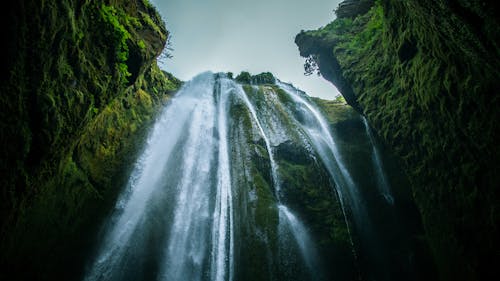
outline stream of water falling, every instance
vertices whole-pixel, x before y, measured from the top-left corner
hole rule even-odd
[[[275,160],[274,155],[268,135],[270,132],[265,132],[254,107],[241,87],[242,86],[238,86],[238,92],[248,108],[258,128],[261,135],[264,140],[271,166],[271,172],[279,214],[279,227],[281,232],[289,230],[292,234],[299,248],[301,255],[308,268],[312,278],[315,276],[319,277],[319,274],[313,274],[321,271],[321,267],[318,262],[318,258],[315,249],[316,245],[312,241],[307,229],[297,218],[281,201],[282,196],[280,192],[281,186],[278,173],[278,166]],[[280,247],[287,247],[289,246],[280,239]],[[288,257],[280,257],[284,259]]]
[[[377,186],[381,194],[388,203],[392,205],[394,204],[394,198],[391,192],[389,184],[381,158],[381,155],[379,150],[374,136],[370,126],[365,116],[362,117],[366,132],[370,140],[372,148],[372,158],[373,164],[376,174],[378,178],[378,182]]]
[[[303,97],[299,93],[296,89],[287,84],[278,81],[278,85],[286,92],[290,95],[295,102],[302,107],[297,107],[300,112],[301,125],[312,141],[315,148],[328,170],[337,187],[336,191],[340,199],[341,206],[347,228],[350,233],[350,224],[348,219],[346,201],[350,205],[353,215],[356,216],[355,221],[359,222],[364,221],[362,211],[363,206],[359,204],[359,198],[355,184],[349,172],[345,166],[337,146],[330,131],[326,121],[315,107]],[[349,237],[353,236],[349,233]],[[351,244],[353,244],[352,237]]]
[[[289,85],[279,82],[273,86],[244,88],[224,75],[206,72],[186,83],[164,109],[155,124],[125,188],[119,197],[112,213],[99,234],[101,238],[84,276],[85,281],[110,280],[212,280],[216,281],[251,280],[255,277],[261,280],[330,280],[340,269],[324,264],[320,257],[333,257],[318,247],[318,236],[331,237],[331,228],[321,230],[318,223],[327,225],[326,217],[314,217],[315,212],[337,200],[343,215],[335,227],[341,229],[344,220],[347,232],[346,248],[356,255],[351,228],[352,220],[362,241],[372,239],[368,245],[376,260],[384,250],[372,232],[372,227],[361,193],[336,141],[336,136],[320,112],[308,98]],[[313,196],[322,189],[301,190],[301,181],[317,180],[314,173],[305,177],[308,165],[330,177],[321,182],[327,190],[319,199]],[[383,169],[380,153],[375,147],[375,140],[366,126],[367,137],[371,139],[373,150],[373,168],[380,177],[381,191],[389,192],[388,182]],[[336,257],[349,268],[343,280],[350,280],[356,270],[350,258]],[[291,98],[291,103],[284,102],[277,97],[278,86]],[[312,196],[319,202],[295,202],[303,196]],[[330,180],[335,183],[335,191],[338,197],[330,196]],[[330,240],[329,247],[338,242]],[[316,224],[313,233],[312,222]]]
[[[400,245],[409,242],[405,236],[410,237],[410,232],[404,227],[398,227],[396,222],[402,218],[397,215],[398,210],[394,204],[394,198],[390,191],[389,183],[375,139],[365,118],[362,119],[372,152],[373,174],[378,178],[376,186],[364,184],[364,188],[376,187],[386,203],[389,203],[387,208],[377,210],[379,214],[373,215],[369,208],[380,205],[377,199],[373,198],[371,190],[361,190],[362,185],[355,182],[352,176],[336,141],[337,137],[334,129],[329,128],[325,119],[319,111],[304,94],[287,83],[276,83],[294,100],[299,122],[312,141],[315,148],[335,183],[348,229],[353,249],[362,252],[363,256],[359,262],[364,272],[361,274],[370,280],[401,280],[402,276],[407,280],[414,280],[419,277],[412,275],[415,266],[411,260],[401,260],[402,256],[397,258],[390,252],[401,247],[409,247]],[[387,223],[384,225],[377,225],[373,223],[375,219]],[[394,268],[395,263],[404,268]],[[404,249],[410,253],[415,249]],[[351,231],[350,220],[354,223]],[[351,238],[356,236],[356,241]],[[353,254],[358,257],[358,252]]]
[[[237,92],[244,102],[250,112],[253,119],[257,126],[262,138],[264,139],[265,144],[270,162],[271,168],[271,173],[274,187],[275,191],[275,195],[278,201],[280,200],[280,184],[277,169],[277,165],[274,156],[270,141],[262,126],[255,109],[253,105],[248,98],[246,94],[240,86],[237,87]]]
[[[85,280],[137,280],[146,275],[143,271],[127,269],[135,258],[146,264],[155,262],[141,256],[140,245],[146,245],[151,238],[165,248],[154,259],[162,261],[155,268],[158,280],[234,280],[234,210],[228,139],[228,98],[234,92],[243,100],[264,141],[270,162],[272,179],[279,210],[286,212],[280,224],[294,233],[294,237],[311,241],[305,228],[289,210],[279,202],[280,186],[277,166],[270,141],[252,104],[241,87],[233,81],[210,73],[204,73],[187,83],[165,109],[148,140],[145,151],[138,161],[129,181],[128,186],[120,198],[110,219],[103,231],[104,239],[97,252],[96,257],[86,273]],[[150,220],[167,222],[165,230],[143,233],[149,226]],[[312,267],[311,249],[300,248],[308,267]],[[164,213],[165,219],[151,216]],[[304,241],[297,240],[298,245],[304,245]],[[159,235],[166,237],[163,243]],[[169,208],[162,204],[174,205]],[[310,248],[313,242],[307,242]]]

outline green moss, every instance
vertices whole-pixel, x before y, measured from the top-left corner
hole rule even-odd
[[[139,40],[138,42],[138,46],[141,50],[145,50],[146,49],[146,45],[143,40]]]
[[[22,1],[13,5],[12,15],[31,15],[12,19],[13,36],[7,46],[14,56],[3,66],[8,68],[0,86],[0,139],[2,144],[0,172],[11,176],[1,178],[1,232],[0,258],[1,272],[12,275],[21,280],[67,280],[79,270],[94,231],[99,223],[95,218],[104,217],[124,180],[148,126],[161,106],[180,85],[180,81],[157,68],[155,60],[165,44],[168,33],[154,8],[143,5],[143,1],[81,2],[48,0],[44,1]],[[154,25],[143,23],[141,12],[147,14]],[[73,260],[63,258],[67,252],[76,253]]]
[[[243,71],[235,78],[235,80],[241,83],[248,84],[252,83],[251,82],[251,74],[249,72]]]
[[[498,25],[493,29],[494,16],[488,8],[478,8],[479,1],[460,1],[460,4],[443,1],[400,1],[386,0],[377,2],[370,11],[353,19],[339,19],[319,30],[302,33],[301,54],[307,56],[320,54],[318,65],[323,65],[322,74],[331,81],[335,81],[348,94],[348,88],[352,88],[356,104],[346,96],[350,103],[367,116],[369,122],[404,162],[406,171],[410,178],[413,194],[422,215],[423,222],[443,280],[476,280],[490,270],[487,265],[493,255],[490,245],[497,245],[498,228],[492,220],[477,220],[484,217],[500,218],[495,187],[500,181],[497,174],[499,151],[495,148],[499,138],[498,109],[499,99],[490,95],[498,86],[497,78],[500,74],[498,56],[500,49],[494,37],[500,34]],[[322,46],[321,50],[310,46]],[[333,56],[325,56],[325,51]]]
[[[317,240],[321,246],[332,247],[331,244],[341,244],[349,249],[350,239],[338,199],[332,192],[334,189],[329,182],[329,178],[323,167],[319,167],[313,162],[301,164],[296,164],[280,158],[279,163],[279,172],[283,182],[281,186],[289,199],[288,205],[301,213],[306,224],[312,226],[315,235],[318,235]]]
[[[265,72],[255,75],[252,76],[249,72],[243,71],[235,78],[236,81],[243,84],[252,84],[256,85],[271,84],[275,84],[276,80],[272,73],[269,72]]]
[[[335,123],[344,121],[352,119],[357,117],[358,113],[350,106],[346,104],[344,99],[342,98],[331,101],[313,97],[312,99],[318,106],[323,112],[325,117],[326,117],[330,123]]]
[[[271,191],[271,187],[267,181],[263,177],[258,170],[254,168],[252,171],[252,175],[253,183],[258,198],[257,203],[255,207],[255,221],[257,226],[263,229],[271,230],[278,224],[277,210],[275,202],[275,197]]]

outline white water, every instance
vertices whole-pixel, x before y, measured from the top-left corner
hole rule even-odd
[[[135,234],[142,231],[147,221],[156,219],[149,212],[155,213],[153,201],[161,196],[177,194],[167,202],[175,205],[171,224],[166,232],[168,238],[159,271],[159,280],[202,280],[206,270],[211,273],[211,280],[232,280],[233,231],[231,178],[229,172],[229,160],[227,144],[227,93],[221,85],[222,91],[214,91],[215,81],[212,73],[204,73],[185,85],[166,108],[148,140],[145,151],[137,163],[128,187],[117,203],[116,209],[104,233],[104,238],[95,260],[88,271],[85,280],[118,280],[131,277],[123,276],[121,267],[125,266],[124,261],[134,254],[134,244],[146,244],[148,238]],[[178,178],[164,178],[167,173],[180,174]],[[215,165],[217,170],[215,181],[212,172]],[[214,196],[215,206],[211,207],[210,202]],[[212,261],[207,269],[207,259]],[[214,97],[214,93],[220,94]]]
[[[303,106],[307,109],[306,113],[310,119],[305,128],[313,141],[315,141],[318,148],[326,145],[332,154],[341,173],[346,184],[350,187],[354,186],[353,179],[345,165],[343,160],[339,152],[338,147],[329,129],[328,123],[326,121],[316,108],[309,102],[298,94],[297,90],[284,83],[279,83],[279,86],[290,95],[295,102]]]
[[[291,111],[311,140],[315,149],[335,183],[337,193],[340,199],[342,209],[351,241],[353,252],[355,259],[360,254],[360,261],[365,267],[367,279],[372,280],[405,280],[413,278],[411,274],[404,277],[399,270],[405,266],[394,267],[398,262],[406,263],[391,255],[397,247],[406,247],[399,243],[405,239],[393,239],[389,243],[383,238],[396,230],[400,230],[393,220],[394,212],[394,201],[383,166],[380,152],[365,120],[365,127],[368,138],[371,142],[372,150],[371,156],[373,162],[372,169],[378,180],[378,188],[382,196],[378,199],[370,201],[362,197],[367,195],[366,189],[360,189],[367,186],[359,186],[353,181],[336,142],[335,130],[330,130],[325,120],[308,98],[290,85],[278,83],[281,88],[288,93],[294,102]],[[391,206],[385,210],[378,210],[379,214],[368,213],[368,208],[373,206],[374,202],[388,202]],[[352,218],[355,227],[354,232],[357,245],[354,248],[354,242],[352,238],[348,215]],[[374,224],[373,217],[378,217],[378,221],[382,221],[387,224]],[[354,249],[359,250],[358,254]]]
[[[175,188],[178,192],[173,223],[170,230],[170,237],[165,255],[165,262],[166,266],[162,274],[164,280],[178,280],[187,277],[192,280],[199,280],[203,272],[203,263],[207,247],[204,239],[207,235],[208,230],[206,226],[210,223],[210,214],[208,198],[210,197],[210,190],[206,184],[210,177],[210,170],[214,155],[215,139],[205,137],[212,135],[215,128],[217,110],[213,95],[214,82],[210,81],[206,88],[196,91],[198,101],[191,111],[190,124],[181,160],[181,166],[182,176],[179,183]],[[177,111],[177,108],[170,108],[171,111]],[[185,91],[194,91],[188,87]]]
[[[234,280],[234,210],[231,183],[229,147],[228,142],[228,96],[234,92],[243,100],[254,121],[265,144],[270,162],[272,179],[277,200],[279,203],[280,186],[278,170],[270,140],[253,105],[241,87],[230,80],[223,78],[214,79],[214,75],[206,72],[184,86],[166,108],[154,128],[147,142],[145,151],[138,161],[129,181],[128,187],[120,197],[113,214],[104,230],[104,237],[97,254],[86,275],[85,280],[110,280],[133,279],[133,276],[127,276],[123,268],[129,265],[136,255],[137,248],[147,244],[150,237],[141,233],[147,227],[148,221],[156,219],[150,215],[164,212],[171,220],[164,232],[165,240],[158,270],[158,280],[206,280],[208,275],[210,280]],[[285,206],[279,204],[280,213],[286,211],[286,216],[280,216],[280,227],[285,227],[292,232],[308,266],[312,269],[315,257],[311,254],[312,242],[304,228]],[[162,197],[170,198],[165,203],[172,205],[170,213],[161,203],[158,211],[154,201]],[[167,177],[168,173],[178,175]]]
[[[274,187],[275,191],[275,195],[278,200],[280,200],[280,184],[278,175],[277,171],[278,167],[276,163],[270,141],[261,124],[254,107],[239,84],[236,91],[243,100],[251,114],[253,119],[255,122],[264,141],[270,162],[271,168],[271,173]]]
[[[304,121],[300,122],[304,130],[308,135],[331,176],[337,187],[336,192],[340,199],[340,203],[351,242],[353,244],[346,206],[346,202],[348,202],[353,212],[353,215],[357,217],[356,221],[362,221],[359,200],[357,189],[351,176],[344,163],[334,139],[330,131],[326,121],[319,112],[312,104],[299,94],[297,90],[289,85],[278,81],[277,84],[294,100],[296,104],[303,106],[296,108],[302,112]]]
[[[318,262],[314,243],[305,227],[287,207],[281,203],[280,182],[278,174],[278,165],[275,160],[274,154],[271,145],[270,139],[264,130],[259,119],[254,106],[250,101],[240,85],[238,88],[238,92],[249,110],[258,128],[261,135],[264,140],[271,166],[271,173],[275,190],[275,194],[277,201],[279,213],[279,225],[280,231],[290,231],[299,247],[300,253],[309,270],[310,274],[319,272],[322,269]],[[281,243],[281,247],[289,247],[289,245],[283,245],[285,243]],[[277,132],[269,132],[273,134]],[[284,259],[288,257],[280,257]],[[253,88],[255,92],[257,89]],[[273,127],[268,125],[267,127]]]
[[[184,127],[190,125],[190,135],[194,136],[200,133],[196,131],[201,129],[191,118],[196,108],[204,108],[211,103],[208,91],[213,87],[213,79],[209,76],[203,76],[186,86],[164,111],[160,119],[155,125],[152,133],[147,142],[146,149],[136,165],[129,182],[128,187],[118,201],[115,211],[104,235],[104,240],[100,247],[98,255],[86,276],[85,280],[112,280],[116,276],[123,258],[130,247],[131,238],[143,219],[149,201],[163,176],[162,172],[172,159],[173,151],[177,143],[184,133]],[[193,155],[197,141],[193,140],[191,144],[187,146],[186,153],[189,157],[184,158],[183,167],[191,171],[195,169]],[[199,121],[206,117],[210,118],[211,112],[204,111],[195,115]],[[189,181],[185,179],[182,186],[190,186]],[[200,93],[207,98],[199,99],[196,95]],[[202,171],[206,171],[206,167],[200,167]],[[205,211],[206,206],[198,206]],[[192,185],[196,189],[200,186]],[[207,154],[201,157],[208,158]],[[203,181],[197,180],[198,184]],[[181,196],[181,200],[185,199]]]
[[[285,206],[280,204],[278,207],[279,211],[280,222],[284,221],[287,226],[289,226],[291,232],[299,248],[305,263],[311,273],[314,273],[317,279],[320,276],[321,266],[319,266],[318,255],[316,251],[316,247],[311,238],[304,224],[300,222],[294,214]]]
[[[229,80],[220,80],[221,85],[218,106],[219,149],[218,158],[219,163],[218,167],[217,176],[218,180],[217,185],[217,191],[214,216],[213,220],[212,235],[213,239],[212,252],[211,280],[232,280],[233,276],[234,235],[233,214],[233,204],[231,186],[231,182],[227,133],[227,102],[231,89],[229,86]]]
[[[365,117],[363,115],[362,119],[366,130],[366,133],[369,138],[372,145],[372,156],[373,166],[376,173],[378,179],[377,186],[379,189],[379,191],[386,201],[388,203],[392,205],[394,204],[394,198],[391,193],[390,187],[381,158],[381,156],[371,129]]]
[[[237,270],[235,263],[237,252],[236,248],[237,238],[244,241],[245,237],[235,237],[237,225],[235,221],[237,189],[231,171],[231,159],[238,156],[238,144],[233,144],[228,135],[233,124],[228,112],[235,97],[241,99],[252,121],[264,143],[268,156],[276,210],[279,220],[277,227],[279,232],[290,233],[293,240],[284,242],[295,243],[301,257],[311,276],[317,277],[321,267],[313,240],[306,227],[282,202],[281,185],[278,163],[275,158],[275,146],[287,139],[287,135],[277,111],[256,107],[255,96],[248,96],[240,85],[226,78],[216,77],[211,73],[205,73],[186,83],[165,109],[156,123],[130,178],[128,186],[120,197],[113,213],[103,231],[103,239],[85,276],[85,280],[127,280],[150,279],[152,275],[158,280],[234,280]],[[319,112],[308,101],[287,89],[298,107],[302,107],[308,120],[302,127],[337,183],[350,192],[348,198],[356,198],[353,180],[343,162],[327,124]],[[313,153],[310,143],[301,138],[309,153]],[[274,102],[278,102],[276,96],[265,96]],[[265,258],[273,258],[274,254],[266,253]],[[308,138],[301,132],[296,132],[301,137]],[[294,248],[281,243],[280,247]],[[256,200],[261,200],[256,194],[252,193]],[[158,253],[151,254],[149,249],[153,249]],[[273,245],[266,245],[269,252]],[[343,212],[346,217],[344,206],[341,199]],[[343,199],[343,191],[338,195]]]

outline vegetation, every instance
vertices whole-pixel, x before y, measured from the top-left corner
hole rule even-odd
[[[245,84],[252,84],[256,85],[269,84],[275,84],[276,80],[271,72],[266,72],[262,73],[252,76],[249,72],[243,71],[235,78],[236,81]]]
[[[500,220],[498,186],[500,179],[498,175],[500,152],[495,146],[499,141],[499,97],[490,94],[498,90],[500,71],[498,37],[500,33],[494,11],[476,1],[401,1],[385,0],[376,2],[370,11],[354,18],[341,18],[318,30],[303,32],[295,38],[302,56],[310,58],[324,77],[337,85],[349,103],[365,115],[375,129],[404,162],[406,171],[410,177],[413,193],[419,208],[442,280],[477,280],[492,273],[499,238],[498,224]]]
[[[251,74],[249,72],[243,71],[234,79],[240,83],[251,84]]]
[[[323,100],[318,98],[312,98],[317,105],[323,110],[325,116],[329,122],[340,122],[351,119],[355,118],[359,115],[351,107],[347,106],[344,99],[340,96],[335,99],[336,100],[331,101],[327,100]]]
[[[235,175],[248,174],[245,182],[239,182],[234,185],[239,189],[238,193],[243,205],[235,208],[242,211],[245,231],[240,235],[246,239],[238,244],[246,254],[242,256],[242,264],[238,278],[243,280],[259,278],[268,279],[280,272],[280,266],[287,266],[287,271],[294,272],[294,269],[289,269],[296,260],[276,261],[277,264],[263,264],[267,261],[254,258],[260,256],[265,251],[272,253],[279,253],[275,239],[278,225],[278,214],[277,203],[281,200],[307,225],[319,247],[322,257],[343,265],[342,269],[335,270],[337,278],[344,280],[352,280],[357,271],[355,258],[352,253],[352,247],[338,197],[334,191],[335,187],[325,168],[306,148],[301,145],[303,141],[296,130],[297,125],[290,120],[295,115],[287,110],[294,107],[292,101],[284,97],[290,97],[275,85],[261,85],[254,87],[248,84],[243,84],[243,88],[261,118],[274,114],[291,140],[272,148],[274,156],[279,168],[277,172],[280,180],[280,195],[277,194],[273,181],[267,148],[258,128],[252,119],[247,107],[237,101],[232,102],[229,113],[234,124],[230,137],[233,143],[232,151],[241,149],[236,159],[231,159]],[[259,228],[246,230],[245,226],[254,224]],[[261,119],[261,126],[267,127],[268,122]],[[342,110],[349,111],[349,106],[343,104]],[[352,117],[358,116],[351,108]],[[250,171],[245,173],[240,172],[242,168]],[[239,143],[242,139],[247,142],[243,145]],[[269,239],[268,243],[263,243],[262,239]],[[247,195],[254,199],[244,200]],[[287,279],[287,276],[280,276],[280,279]],[[278,94],[279,99],[271,98]],[[305,272],[296,272],[299,276]]]
[[[168,34],[158,14],[148,1],[88,1],[77,4],[73,1],[44,1],[25,0],[14,3],[6,19],[10,21],[9,38],[6,43],[8,58],[3,66],[0,88],[0,140],[2,144],[0,170],[2,175],[10,175],[1,178],[1,236],[0,254],[1,269],[0,280],[61,280],[77,276],[92,239],[91,234],[100,222],[96,217],[104,217],[124,179],[123,175],[130,167],[122,163],[130,163],[138,149],[138,145],[146,134],[146,129],[160,107],[180,85],[180,81],[158,69],[155,60],[165,45]],[[65,252],[77,253],[72,260],[66,258]]]

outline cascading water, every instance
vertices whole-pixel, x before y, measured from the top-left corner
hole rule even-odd
[[[394,199],[391,193],[389,183],[381,159],[381,155],[369,124],[368,124],[367,120],[363,115],[362,119],[368,136],[372,145],[372,158],[375,171],[378,178],[378,182],[377,186],[379,187],[380,192],[385,199],[390,205],[394,204]]]
[[[219,164],[217,172],[217,190],[213,225],[212,230],[212,255],[211,280],[233,280],[233,274],[234,235],[233,226],[233,202],[232,197],[230,169],[227,133],[227,104],[228,96],[231,92],[226,79],[221,82],[218,106],[218,124],[219,132],[218,137],[219,141],[218,150],[218,156]]]
[[[279,207],[280,223],[282,220],[287,227],[279,230],[282,232],[281,236],[286,236],[285,232],[289,230],[298,246],[301,252],[307,267],[308,267],[309,271],[314,273],[313,279],[318,280],[322,279],[320,263],[317,259],[318,259],[318,255],[316,251],[316,247],[309,234],[304,224],[300,221],[297,218],[287,207],[283,205],[279,205],[278,209]]]
[[[270,140],[268,136],[271,132],[267,134],[265,132],[254,107],[241,87],[240,85],[238,88],[238,92],[243,100],[255,122],[264,141],[270,162],[272,179],[279,212],[279,226],[280,232],[290,231],[299,247],[301,255],[308,268],[310,273],[321,271],[315,252],[315,246],[310,237],[306,228],[281,201],[282,196],[278,172],[278,166],[275,160]],[[285,245],[290,241],[284,241],[280,238],[280,243],[281,247],[286,247],[289,245]],[[271,127],[275,127],[270,124],[266,124],[269,132]],[[319,277],[320,275],[316,273],[315,277]]]
[[[168,247],[168,253],[177,251],[172,247],[177,247],[179,252],[184,252],[184,255],[179,255],[169,262],[176,262],[175,267],[179,273],[186,262],[187,241],[191,241],[189,235],[198,239],[195,233],[204,231],[202,223],[208,223],[208,201],[204,198],[188,198],[197,204],[186,205],[187,195],[200,196],[201,185],[210,177],[209,165],[212,160],[211,150],[200,151],[200,147],[205,147],[206,143],[200,143],[203,134],[209,132],[213,126],[215,112],[212,91],[214,79],[209,75],[199,77],[185,87],[163,113],[153,129],[152,133],[147,143],[145,151],[138,161],[130,179],[128,187],[116,205],[115,211],[105,231],[104,239],[97,256],[85,280],[119,280],[126,279],[127,275],[123,273],[128,257],[133,256],[134,244],[143,244],[148,237],[141,233],[141,228],[145,228],[151,212],[157,211],[149,203],[154,196],[164,197],[162,188],[167,180],[178,181],[171,187],[179,190],[179,196],[176,204],[181,208],[189,208],[183,212],[176,212],[170,240],[176,240],[176,233],[180,240]],[[184,176],[179,178],[168,171],[173,165],[177,165],[176,161],[179,157],[178,149],[184,150],[180,167]],[[193,229],[188,233],[177,234],[176,229],[188,229],[194,225],[197,229]],[[198,223],[185,221],[183,216],[187,216],[191,220],[198,220]],[[191,177],[195,170],[198,177]],[[187,143],[181,143],[181,139],[186,139]],[[201,249],[190,249],[200,252]],[[135,273],[130,275],[132,280]],[[187,126],[189,131],[183,130]],[[182,242],[186,247],[181,246]],[[196,217],[191,216],[196,213]]]
[[[164,109],[152,130],[127,184],[100,235],[102,239],[88,266],[84,280],[316,280],[352,280],[360,276],[354,249],[360,250],[356,243],[367,237],[375,237],[358,181],[347,164],[334,134],[325,119],[308,97],[286,84],[258,86],[241,85],[221,74],[204,73],[187,82]],[[379,151],[374,149],[374,174],[383,172]],[[371,253],[384,252],[382,246],[374,246]],[[354,223],[356,234],[351,233],[351,219]]]
[[[344,163],[337,146],[326,121],[314,106],[294,88],[287,84],[279,82],[277,83],[283,90],[287,92],[299,107],[297,109],[300,115],[298,121],[311,140],[320,157],[323,161],[333,179],[338,187],[337,192],[340,198],[343,213],[349,230],[349,223],[347,219],[346,206],[346,201],[350,204],[352,213],[355,217],[355,222],[362,223],[367,223],[367,220],[363,217],[364,213],[363,207],[360,203],[360,197],[358,194],[357,188],[351,176]]]
[[[270,163],[272,179],[275,191],[275,196],[279,201],[280,193],[280,185],[278,176],[277,171],[277,166],[272,149],[270,141],[261,124],[258,117],[254,107],[241,87],[237,87],[239,96],[242,98],[245,104],[250,112],[252,117],[258,128],[259,132],[264,140]]]
[[[349,232],[349,221],[348,216],[352,216],[355,230],[351,237],[355,237],[356,243],[351,239],[354,249],[361,252],[360,263],[364,276],[369,279],[380,280],[399,280],[403,277],[408,280],[418,278],[411,275],[415,266],[411,260],[400,260],[389,252],[400,251],[402,247],[410,255],[402,259],[409,258],[415,249],[407,248],[404,244],[409,242],[411,235],[409,231],[415,231],[396,226],[403,219],[397,215],[398,211],[394,205],[394,198],[390,191],[387,178],[378,149],[366,119],[363,118],[368,143],[372,150],[373,163],[371,171],[377,178],[376,184],[362,185],[355,182],[336,141],[338,137],[333,129],[329,129],[326,120],[304,94],[287,84],[280,82],[276,83],[296,102],[295,114],[304,131],[308,134],[318,154],[325,165],[336,185]],[[382,194],[385,202],[389,203],[390,207],[378,210],[379,214],[375,215],[369,212],[370,208],[378,208],[381,202],[372,196],[371,187],[376,187]],[[384,225],[376,225],[373,221],[382,221]],[[401,268],[397,269],[393,265],[398,263]],[[359,178],[360,182],[365,180]],[[367,186],[371,190],[366,190]]]

